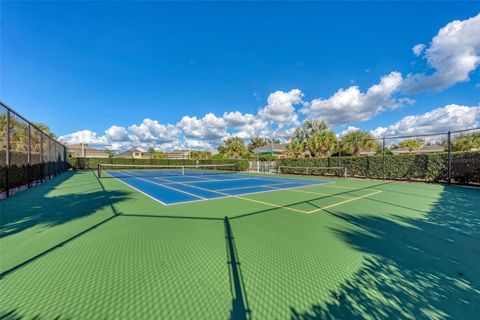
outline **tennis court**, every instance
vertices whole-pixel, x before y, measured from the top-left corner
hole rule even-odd
[[[236,165],[175,166],[171,167],[153,166],[104,165],[100,167],[99,176],[116,178],[132,188],[161,203],[167,205],[245,195],[278,190],[291,189],[324,184],[329,182],[318,180],[310,180],[249,175],[237,173]]]
[[[357,319],[474,319],[480,311],[480,195],[479,189],[444,185],[292,175],[242,173],[230,170],[181,166],[176,168],[106,167],[99,171],[71,171],[0,202],[2,216],[0,232],[1,263],[0,268],[0,319]]]

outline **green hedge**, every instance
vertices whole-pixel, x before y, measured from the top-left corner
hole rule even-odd
[[[0,150],[0,192],[4,192],[7,188],[7,177],[8,175],[8,189],[13,189],[24,186],[30,183],[38,182],[49,176],[60,174],[63,170],[63,163],[60,161],[42,163],[40,157],[34,155],[31,159],[32,164],[28,166],[28,154],[25,152],[10,151],[10,164],[7,175],[6,161],[6,154],[5,150]]]
[[[199,159],[198,164],[237,164],[240,171],[244,171],[248,170],[249,166],[249,162],[248,160],[240,159],[215,159],[210,159],[208,160],[200,160]]]
[[[402,180],[442,182],[447,180],[448,172],[448,158],[447,153],[436,153],[432,154],[416,154],[386,155],[384,161],[382,155],[366,156],[357,156],[321,158],[281,159],[277,162],[281,166],[306,167],[334,167],[339,166],[347,168],[348,176],[377,179],[381,179],[385,175],[385,179]],[[454,152],[452,155],[452,178],[453,182],[462,183],[480,183],[480,152]]]
[[[237,164],[240,170],[244,171],[248,169],[248,160],[197,160],[199,161],[188,159],[142,159],[120,158],[79,158],[71,157],[67,159],[71,168],[81,170],[90,169],[94,170],[98,168],[98,164],[117,164],[140,165],[183,165],[206,164]]]
[[[464,183],[480,183],[480,152],[453,152],[452,155],[452,178],[455,182]]]

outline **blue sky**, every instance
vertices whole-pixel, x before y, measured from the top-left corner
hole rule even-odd
[[[149,2],[2,2],[0,99],[30,119],[46,123],[67,143],[82,141],[111,148],[122,149],[134,145],[167,149],[189,145],[200,148],[214,148],[226,135],[237,135],[246,139],[254,135],[286,139],[293,128],[306,118],[327,119],[338,133],[352,127],[370,130],[378,135],[454,129],[478,125],[480,97],[480,2],[400,3],[382,2],[298,3],[171,3]],[[423,43],[424,49],[416,55],[411,48]],[[404,117],[416,115],[414,119]]]

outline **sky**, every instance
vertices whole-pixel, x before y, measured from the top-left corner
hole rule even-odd
[[[178,148],[213,149],[227,137],[238,136],[246,141],[254,136],[288,140],[294,128],[307,119],[327,120],[338,135],[358,128],[372,132],[376,136],[415,134],[454,130],[480,126],[480,2],[279,2],[209,2],[74,2],[17,2],[1,1],[0,6],[0,100],[31,120],[47,124],[62,142],[69,144],[83,142],[99,147],[120,150],[135,146],[165,150]]]

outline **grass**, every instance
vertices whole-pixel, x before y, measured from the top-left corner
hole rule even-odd
[[[98,180],[92,172],[68,172],[44,184],[1,202],[0,245],[0,319],[119,319],[348,319],[353,318],[376,319],[394,318],[417,319],[474,319],[480,310],[480,190],[431,184],[354,180],[331,180],[334,184],[279,191],[169,206],[163,206],[114,179]]]

